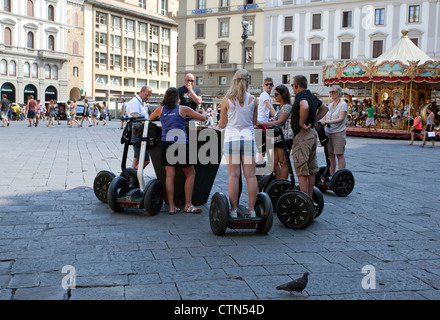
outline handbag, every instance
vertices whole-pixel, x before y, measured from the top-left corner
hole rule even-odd
[[[434,131],[430,131],[428,132],[427,133],[427,137],[430,138],[435,138],[435,132]]]

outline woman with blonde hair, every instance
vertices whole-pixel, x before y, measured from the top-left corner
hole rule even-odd
[[[219,125],[219,129],[225,129],[224,144],[224,153],[226,158],[229,178],[228,187],[231,208],[230,215],[233,219],[237,217],[237,211],[239,191],[239,181],[241,173],[241,166],[247,182],[248,194],[248,209],[251,217],[256,217],[255,206],[257,198],[258,188],[258,184],[256,176],[256,165],[254,156],[255,148],[255,143],[254,128],[257,121],[257,110],[256,100],[254,96],[247,92],[249,84],[249,73],[244,69],[239,69],[235,74],[232,80],[231,86],[221,103],[221,113]]]

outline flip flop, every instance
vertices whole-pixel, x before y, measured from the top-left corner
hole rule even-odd
[[[198,214],[202,212],[202,209],[196,207],[192,205],[191,206],[183,212],[188,213],[194,213]]]
[[[171,215],[175,215],[174,214],[179,212],[182,210],[179,208],[175,208],[175,211],[171,211],[167,212]]]

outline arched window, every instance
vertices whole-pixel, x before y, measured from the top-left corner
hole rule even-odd
[[[6,27],[4,30],[4,42],[6,46],[12,46],[12,32],[10,28]]]
[[[45,79],[51,79],[51,69],[50,65],[45,65]]]
[[[8,71],[8,64],[6,60],[1,60],[0,65],[0,75],[7,75]]]
[[[74,41],[73,44],[73,54],[75,55],[79,55],[79,45],[77,41]]]
[[[57,66],[53,66],[52,69],[52,79],[54,80],[58,80],[58,68]]]
[[[51,5],[49,5],[48,8],[48,20],[51,21],[55,21],[55,16],[54,18],[55,12],[54,7]]]
[[[77,67],[73,67],[73,75],[74,77],[78,77],[79,75],[79,68]]]
[[[9,75],[12,76],[16,76],[16,62],[13,60],[12,59],[9,63]]]
[[[48,38],[48,49],[52,51],[56,50],[55,49],[55,39],[53,35],[50,35]]]
[[[32,78],[38,78],[38,64],[34,63],[33,65],[32,63]]]
[[[33,49],[34,47],[34,36],[33,32],[28,32],[27,37],[27,48]]]
[[[23,76],[27,78],[31,77],[30,76],[30,64],[26,62],[25,64],[24,62],[23,71]]]
[[[30,17],[34,17],[34,4],[32,0],[28,0],[27,3],[27,15]]]

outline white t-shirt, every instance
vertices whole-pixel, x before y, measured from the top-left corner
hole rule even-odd
[[[133,113],[138,113],[140,117],[141,116],[145,118],[149,119],[149,116],[145,109],[144,104],[144,103],[141,98],[137,94],[135,97],[126,104],[126,116],[131,117],[132,112]]]
[[[259,99],[257,120],[260,122],[269,122],[270,112],[265,103],[265,101],[269,101],[269,102],[272,106],[272,99],[269,94],[265,91],[263,91],[260,95]]]
[[[346,102],[341,99],[339,103],[335,108],[334,106],[334,102],[328,105],[329,110],[327,114],[326,115],[326,122],[339,119],[339,113],[342,112],[347,112],[348,114],[348,106]],[[346,125],[347,115],[341,123],[331,124],[330,127],[326,127],[326,132],[329,133],[337,133],[346,130]]]

